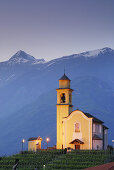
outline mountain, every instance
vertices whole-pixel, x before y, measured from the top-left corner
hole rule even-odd
[[[16,152],[20,150],[21,139],[26,137],[26,141],[30,137],[39,136],[43,137],[43,147],[46,147],[45,138],[47,136],[51,137],[50,145],[56,144],[56,88],[58,88],[58,80],[62,75],[65,67],[66,74],[71,80],[71,86],[74,90],[73,95],[73,101],[74,109],[78,108],[79,109],[85,112],[89,112],[105,122],[105,123],[109,128],[109,141],[110,145],[113,135],[114,129],[113,125],[114,95],[114,54],[114,50],[106,47],[106,48],[86,52],[63,57],[52,60],[48,62],[42,59],[38,60],[22,51],[18,52],[7,61],[0,63],[0,129],[1,139],[0,144],[1,148],[0,150],[0,154],[11,154]],[[27,148],[27,141],[25,146]]]
[[[80,54],[87,58],[90,57],[96,57],[102,54],[106,54],[105,55],[109,53],[113,53],[113,50],[110,48],[106,47],[102,49],[92,50],[94,51],[88,51]]]
[[[41,62],[45,62],[45,60],[43,59],[36,59],[32,56],[28,54],[21,50],[19,51],[8,60],[7,64],[16,64],[29,63],[31,64],[36,63],[34,64]]]
[[[28,54],[23,51],[19,50],[21,51],[19,51],[9,59],[8,64],[12,63],[10,64],[15,63],[13,64],[18,63],[20,64],[21,63],[32,62],[36,62],[36,59],[32,56]]]
[[[40,67],[44,62],[45,64],[45,60],[43,59],[36,59],[32,56],[28,54],[23,51],[19,50],[21,51],[19,51],[11,57],[8,61],[2,62],[0,64],[0,88],[3,84],[3,86],[11,81],[15,79],[25,73],[31,71],[31,69],[36,67],[38,66],[40,69]]]

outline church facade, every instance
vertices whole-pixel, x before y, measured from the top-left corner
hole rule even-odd
[[[60,88],[56,89],[57,93],[57,137],[57,143],[56,145],[57,149],[63,149],[67,148],[78,149],[85,149],[89,150],[93,149],[98,150],[106,149],[108,144],[108,128],[103,124],[104,122],[98,119],[92,115],[88,113],[85,113],[79,110],[72,110],[73,107],[72,102],[72,95],[73,89],[70,88],[70,79],[64,74],[59,80],[59,87]]]

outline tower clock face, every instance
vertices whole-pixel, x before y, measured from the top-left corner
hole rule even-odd
[[[61,96],[61,103],[65,103],[65,93],[62,93]]]

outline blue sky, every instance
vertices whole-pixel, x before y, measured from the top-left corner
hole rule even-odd
[[[114,0],[0,0],[0,62],[8,59],[15,53],[19,50],[23,50],[37,58],[44,58],[47,60],[49,60],[63,56],[81,52],[91,50],[107,47],[114,49]]]

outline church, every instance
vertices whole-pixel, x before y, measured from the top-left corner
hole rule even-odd
[[[57,90],[56,88],[57,94],[57,139],[56,148],[59,149],[71,148],[72,149],[79,149],[84,150],[82,149],[89,150],[103,150],[107,149],[108,141],[108,128],[103,124],[105,123],[92,115],[79,110],[72,110],[73,107],[72,102],[72,95],[73,89],[70,88],[70,84],[71,80],[64,74],[59,80],[59,87]]]

